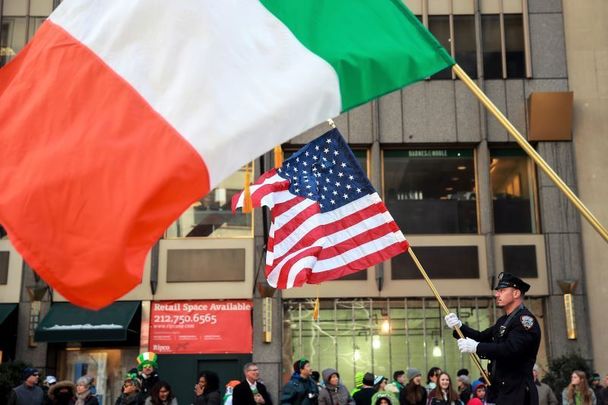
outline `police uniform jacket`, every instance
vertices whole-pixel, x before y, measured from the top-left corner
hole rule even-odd
[[[540,344],[541,334],[540,328],[536,319],[530,311],[522,305],[522,306],[514,310],[515,314],[507,324],[509,315],[505,315],[498,319],[495,325],[481,332],[464,325],[460,328],[464,335],[479,342],[476,351],[480,358],[492,360],[489,366],[491,386],[487,390],[486,402],[501,405],[521,404],[526,405],[538,405],[538,399],[537,390],[534,384],[532,371]],[[458,337],[455,331],[453,336]]]

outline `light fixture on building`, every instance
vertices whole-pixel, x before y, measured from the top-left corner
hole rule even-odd
[[[432,356],[435,357],[441,357],[442,355],[442,350],[438,343],[438,339],[436,337],[435,339],[434,346],[432,352]]]
[[[353,357],[354,361],[359,361],[361,358],[361,352],[358,346],[357,347],[356,345],[353,353]]]
[[[378,335],[373,335],[372,338],[372,345],[373,349],[377,349],[376,350],[381,348],[381,343],[380,336]]]
[[[273,297],[275,289],[264,283],[258,282],[257,286],[261,297],[262,297],[262,343],[272,343],[272,334],[273,312]]]
[[[573,293],[576,288],[577,284],[577,280],[558,280],[558,283],[562,291],[563,295],[565,314],[566,326],[567,338],[570,340],[576,340],[577,338],[575,319],[574,312]]]
[[[391,329],[390,321],[389,321],[387,317],[384,317],[384,318],[381,324],[381,332],[384,334],[389,334]]]

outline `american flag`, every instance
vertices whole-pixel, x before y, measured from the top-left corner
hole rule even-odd
[[[253,207],[267,206],[271,213],[271,224],[266,256],[266,275],[269,285],[278,288],[288,288],[330,280],[373,266],[407,250],[409,245],[402,233],[364,173],[351,150],[337,129],[332,129],[295,153],[278,168],[272,169],[261,176],[250,188]],[[232,203],[233,210],[243,205],[244,192],[234,196]]]

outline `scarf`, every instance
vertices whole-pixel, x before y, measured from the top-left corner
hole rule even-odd
[[[85,405],[85,401],[88,396],[90,395],[90,391],[88,390],[86,390],[86,391],[80,394],[76,394],[77,401],[76,399],[75,405]]]

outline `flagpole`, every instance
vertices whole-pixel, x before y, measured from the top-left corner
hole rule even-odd
[[[408,252],[412,258],[423,277],[433,293],[436,299],[439,303],[446,315],[450,313],[450,311],[439,294],[433,283],[422,266],[417,257],[410,246],[408,248]],[[482,375],[488,387],[489,386],[492,385],[486,372],[483,368],[479,359],[476,353],[469,353],[472,360],[478,368]],[[459,327],[454,327],[455,330],[460,338],[466,338],[462,332]]]
[[[528,142],[525,138],[509,121],[458,64],[454,64],[452,68],[456,76],[458,76],[479,100],[496,118],[515,139],[520,146],[534,161],[569,199],[594,229],[608,242],[608,232],[583,203]]]

